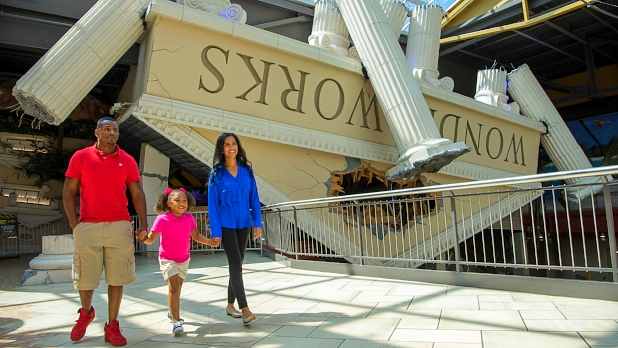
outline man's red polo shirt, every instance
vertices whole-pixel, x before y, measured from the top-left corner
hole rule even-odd
[[[71,158],[65,176],[80,180],[80,222],[109,222],[126,220],[131,221],[128,211],[128,201],[126,195],[126,190],[129,183],[141,181],[136,161],[128,154],[117,146],[115,153],[107,155],[102,151],[98,150],[96,145],[77,151]]]

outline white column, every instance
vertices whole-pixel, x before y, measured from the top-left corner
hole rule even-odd
[[[508,92],[519,105],[523,114],[535,120],[545,123],[547,127],[547,133],[541,136],[541,144],[559,171],[573,170],[591,168],[591,164],[551,101],[528,66],[524,64],[508,74]],[[597,176],[578,179],[566,179],[567,184],[580,184],[601,183],[601,179]],[[571,190],[570,194],[580,199],[589,196],[591,192],[590,188],[578,190]],[[593,191],[597,193],[603,186],[594,186]]]
[[[149,226],[151,227],[154,220],[155,212],[152,210],[156,203],[158,197],[168,186],[169,171],[170,159],[150,145],[146,143],[142,143],[140,154],[139,167],[140,174],[142,178],[142,187],[146,197],[146,205],[148,216]],[[144,245],[140,244],[140,250],[151,252],[158,251],[159,239],[156,242],[150,245]]]
[[[479,70],[477,74],[477,78],[476,93],[474,98],[478,101],[482,102],[519,115],[519,105],[515,102],[510,104],[507,102],[509,98],[506,94],[507,88],[507,71],[502,68],[500,69],[491,69]]]
[[[408,11],[405,5],[406,0],[381,0],[381,5],[388,20],[391,26],[396,37],[399,37],[403,28],[405,21],[408,16]]]
[[[412,177],[421,172],[435,172],[470,149],[462,142],[454,144],[450,139],[442,138],[430,112],[429,108],[399,46],[398,41],[379,3],[373,0],[336,0],[342,15],[351,34],[360,56],[366,67],[374,89],[382,107],[400,153],[397,166],[389,170],[390,179]]]
[[[144,31],[144,24],[140,17],[144,7],[150,0],[100,0],[19,80],[13,90],[13,94],[20,103],[25,112],[45,122],[56,125],[64,121],[75,108]]]
[[[348,37],[348,30],[341,14],[335,0],[315,0],[314,9],[314,15],[312,32],[308,39],[309,44],[321,48],[329,50],[339,55],[348,56],[348,48],[350,44]]]
[[[22,286],[61,283],[72,282],[71,271],[73,261],[74,241],[72,233],[64,235],[42,236],[42,253],[29,262],[30,269],[26,270],[21,283]]]
[[[409,66],[412,70],[414,75],[419,81],[442,88],[448,91],[452,91],[454,87],[454,82],[452,78],[445,77],[439,80],[438,63],[441,29],[441,22],[443,11],[441,7],[436,5],[418,5],[413,7],[410,13],[410,17],[406,55]]]

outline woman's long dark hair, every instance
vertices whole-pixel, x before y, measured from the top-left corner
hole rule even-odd
[[[214,155],[213,156],[213,162],[211,178],[214,178],[219,170],[221,169],[225,162],[225,158],[223,150],[224,144],[225,139],[230,136],[234,137],[238,147],[238,151],[236,157],[238,164],[250,169],[250,172],[252,172],[251,168],[252,164],[247,158],[246,153],[239,139],[235,134],[231,133],[222,133],[218,138],[216,142]]]

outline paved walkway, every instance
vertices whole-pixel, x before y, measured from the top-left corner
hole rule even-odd
[[[254,253],[248,253],[245,264],[245,279],[249,302],[259,319],[249,326],[243,326],[241,321],[225,315],[227,272],[225,255],[218,253],[214,255],[193,255],[189,274],[182,291],[181,314],[185,321],[185,333],[178,337],[172,336],[171,325],[167,319],[166,286],[158,271],[158,262],[153,258],[138,257],[138,281],[126,287],[120,315],[121,326],[130,346],[154,348],[165,347],[290,347],[351,348],[396,347],[458,348],[559,347],[618,347],[618,303],[614,302],[556,297],[504,291],[499,291],[297,270],[288,268]],[[0,346],[7,347],[45,346],[110,347],[103,339],[103,323],[107,320],[105,287],[101,286],[95,293],[94,305],[98,315],[80,342],[74,343],[69,340],[69,333],[76,318],[79,299],[71,284],[53,284],[0,291]]]

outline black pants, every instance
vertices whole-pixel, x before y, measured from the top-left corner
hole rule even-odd
[[[249,240],[251,228],[237,229],[222,228],[222,245],[225,251],[228,260],[229,268],[228,301],[228,303],[234,303],[237,298],[239,307],[240,308],[248,307],[247,303],[242,274],[242,266],[247,245]]]

